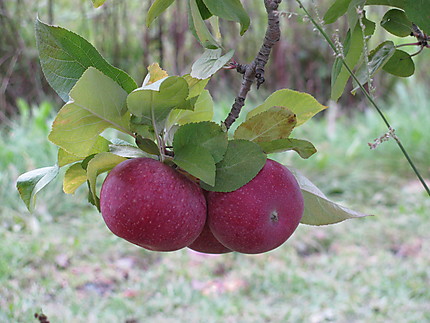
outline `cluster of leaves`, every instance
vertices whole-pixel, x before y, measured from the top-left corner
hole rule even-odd
[[[98,207],[99,201],[96,185],[98,175],[108,171],[124,160],[131,158],[145,157],[157,159],[171,165],[195,180],[206,190],[226,192],[236,190],[251,180],[265,164],[268,153],[293,150],[306,159],[317,151],[310,142],[289,137],[294,129],[325,108],[308,94],[285,89],[275,92],[248,114],[247,118],[230,137],[223,125],[213,122],[213,102],[209,91],[205,87],[210,77],[230,59],[232,54],[221,55],[221,49],[207,50],[195,63],[190,74],[179,76],[170,76],[155,63],[148,68],[148,74],[140,88],[129,75],[109,64],[90,43],[80,36],[63,28],[45,24],[38,20],[36,24],[36,33],[42,68],[48,81],[66,103],[58,113],[54,121],[48,139],[59,147],[57,165],[27,172],[18,178],[17,187],[29,210],[33,209],[36,194],[57,176],[61,167],[66,167],[63,183],[64,192],[70,194],[86,182],[89,189],[89,201]],[[363,215],[342,207],[330,201],[303,175],[296,173],[305,198],[305,212],[302,222],[309,224],[328,224]],[[131,140],[106,139],[104,131],[110,127]]]
[[[240,0],[186,0],[189,28],[192,33],[202,46],[208,49],[214,49],[223,48],[220,42],[221,38],[221,33],[219,27],[219,18],[229,21],[232,21],[240,24],[240,35],[243,35],[249,27],[250,23],[250,19]],[[151,6],[147,14],[146,21],[148,28],[153,21],[173,4],[176,0],[155,0]],[[104,4],[106,0],[92,0],[93,5],[97,8]],[[209,28],[206,22],[210,24]]]
[[[368,53],[364,49],[368,40],[375,33],[376,23],[367,19],[364,10],[356,10],[368,6],[382,5],[391,7],[381,19],[380,24],[384,29],[393,35],[400,37],[410,36],[413,29],[413,24],[420,26],[424,32],[430,33],[430,8],[426,1],[408,0],[335,0],[325,14],[323,19],[325,24],[333,23],[346,14],[349,28],[342,45],[345,62],[351,69],[355,69],[355,74],[362,85],[368,82],[380,69],[399,77],[408,77],[414,74],[415,66],[411,56],[406,52],[397,48],[393,41],[388,40],[381,43]],[[350,75],[346,68],[342,63],[341,58],[337,58],[333,66],[332,75],[332,87],[331,98],[336,101],[342,95]],[[359,84],[354,84],[353,93],[359,88]],[[367,58],[362,56],[368,54]]]
[[[250,19],[239,0],[187,0],[187,11],[190,30],[203,47],[210,49],[214,49],[221,48],[220,40],[221,36],[218,19],[222,19],[236,22],[240,24],[240,34],[243,35],[250,25]],[[171,5],[173,4],[175,0],[155,0],[150,9],[147,16],[147,26],[149,27],[154,20]],[[205,21],[209,22],[211,26],[212,32],[208,27]]]

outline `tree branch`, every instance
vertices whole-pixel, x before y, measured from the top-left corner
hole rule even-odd
[[[280,40],[279,16],[277,11],[278,7],[282,0],[264,0],[264,2],[268,16],[268,25],[263,43],[258,53],[253,61],[249,64],[244,65],[240,64],[236,64],[236,70],[240,73],[244,75],[239,92],[229,114],[224,122],[227,131],[239,116],[241,110],[245,104],[246,97],[255,79],[257,80],[257,90],[265,80],[264,75],[264,68],[268,61],[272,49],[276,42]]]

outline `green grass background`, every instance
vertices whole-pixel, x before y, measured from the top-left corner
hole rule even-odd
[[[300,226],[291,239],[277,250],[261,255],[230,254],[218,256],[201,255],[185,249],[171,253],[158,253],[146,251],[116,237],[107,229],[99,213],[87,203],[85,188],[80,188],[75,195],[64,195],[59,179],[39,194],[36,211],[32,215],[27,212],[15,189],[15,180],[20,173],[39,167],[53,165],[56,160],[56,149],[46,138],[52,118],[52,107],[48,102],[35,108],[19,101],[20,117],[11,128],[2,128],[0,138],[0,322],[34,322],[34,313],[45,313],[52,323],[63,322],[353,322],[430,322],[430,201],[393,141],[385,142],[375,150],[369,150],[367,143],[387,132],[383,124],[373,111],[335,117],[336,108],[296,129],[295,137],[311,140],[320,152],[308,160],[302,160],[293,153],[274,155],[277,160],[299,169],[320,187],[330,198],[346,206],[375,216],[322,227]],[[395,97],[383,105],[390,121],[426,178],[430,178],[430,112],[430,104],[424,90],[411,83],[398,84]],[[217,104],[216,120],[223,119],[233,99],[227,98]]]

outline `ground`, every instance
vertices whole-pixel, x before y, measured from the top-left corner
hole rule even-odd
[[[299,135],[312,141],[320,151],[308,161],[302,161],[292,153],[272,157],[300,169],[334,200],[342,204],[375,216],[352,220],[329,226],[315,227],[300,225],[290,240],[278,249],[262,255],[249,256],[235,253],[217,256],[202,255],[186,249],[171,253],[159,253],[146,251],[112,235],[97,211],[86,203],[85,191],[81,188],[73,197],[61,193],[61,182],[54,183],[38,196],[38,205],[34,214],[29,214],[18,198],[13,184],[20,172],[54,163],[56,151],[46,140],[47,125],[23,119],[0,137],[0,201],[0,322],[35,322],[34,313],[45,313],[52,322],[232,322],[430,322],[430,211],[430,201],[392,140],[370,151],[366,143],[382,135],[385,130],[372,112],[352,118],[344,116],[337,121],[335,132],[324,117],[310,123]],[[409,95],[397,100],[399,106],[388,111],[398,132],[425,176],[429,177],[429,135],[426,131],[429,121],[428,106],[407,111],[402,108],[406,101],[411,107]]]

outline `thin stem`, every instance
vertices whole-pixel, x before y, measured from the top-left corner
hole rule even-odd
[[[407,43],[394,46],[397,48],[407,46],[420,46],[421,44],[420,42],[417,42],[413,43]]]
[[[151,106],[151,120],[154,131],[156,138],[157,143],[160,154],[160,161],[163,162],[164,162],[165,156],[164,151],[165,153],[165,148],[164,141],[158,131],[156,122],[155,117],[154,108],[155,107]]]
[[[296,0],[300,7],[305,13],[312,23],[318,30],[323,36],[329,45],[340,59],[343,65],[347,70],[350,75],[359,86],[361,90],[371,104],[376,110],[389,130],[393,129],[385,116],[372,97],[364,87],[351,69],[346,63],[341,52],[340,54],[335,45],[325,31],[314,19],[309,13],[300,0]],[[394,137],[394,138],[400,149],[418,178],[430,197],[430,189],[427,185],[424,179],[416,167],[414,163],[398,137]]]

